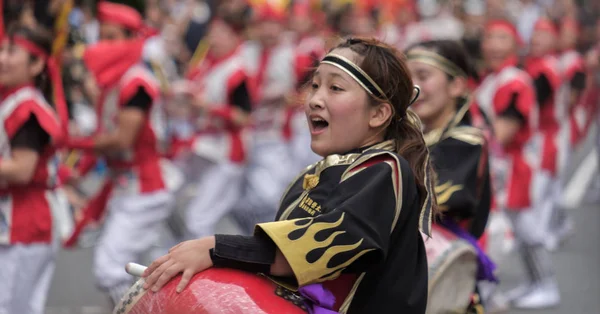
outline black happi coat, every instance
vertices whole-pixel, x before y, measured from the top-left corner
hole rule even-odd
[[[389,313],[420,314],[425,313],[428,289],[428,270],[425,248],[419,227],[421,223],[428,223],[429,217],[423,217],[419,194],[413,174],[407,161],[393,152],[393,142],[389,141],[368,148],[343,155],[331,155],[309,168],[295,180],[284,194],[275,222],[258,224],[256,237],[266,237],[275,243],[289,263],[300,286],[321,282],[336,295],[336,309],[343,313]]]
[[[446,217],[452,218],[476,238],[481,237],[486,226],[491,205],[492,197],[488,158],[488,150],[483,131],[472,126],[472,120],[469,110],[469,102],[461,106],[452,120],[445,128],[430,131],[424,136],[430,151],[433,164],[437,174],[436,192],[438,204]]]

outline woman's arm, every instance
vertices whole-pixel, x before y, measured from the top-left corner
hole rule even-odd
[[[34,174],[39,157],[46,147],[50,142],[50,136],[40,125],[33,114],[13,136],[10,142],[11,150],[11,158],[0,160],[0,179],[9,183],[18,184],[26,184],[30,182]]]
[[[294,277],[299,286],[334,279],[344,271],[361,273],[372,267],[386,255],[390,235],[398,218],[401,205],[395,200],[402,196],[400,187],[402,180],[399,171],[399,164],[392,158],[387,155],[377,159],[366,159],[363,165],[356,166],[342,178],[342,182],[330,197],[332,204],[337,204],[334,210],[328,211],[321,207],[317,209],[326,213],[314,217],[280,221],[258,225],[258,231],[253,237],[235,236],[216,236],[185,242],[171,249],[169,253],[152,263],[143,276],[147,278],[145,288],[152,288],[155,292],[179,273],[184,273],[176,291],[180,291],[186,286],[193,275],[213,266],[233,268],[256,272],[263,272],[286,277]],[[211,260],[211,249],[214,256]]]
[[[68,146],[75,149],[83,149],[88,151],[92,150],[97,153],[104,154],[119,152],[129,149],[133,146],[140,130],[144,122],[145,117],[152,104],[152,99],[149,94],[145,91],[143,87],[139,87],[137,91],[118,113],[116,129],[112,130],[107,130],[107,133],[100,134],[90,138],[78,138],[70,140]]]

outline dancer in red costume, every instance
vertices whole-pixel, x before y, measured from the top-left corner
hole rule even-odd
[[[84,62],[100,88],[101,94],[96,105],[98,121],[98,128],[95,135],[89,138],[75,138],[69,140],[68,147],[100,155],[106,159],[110,170],[110,176],[99,195],[89,204],[85,219],[80,222],[78,232],[86,221],[102,218],[104,209],[108,210],[104,231],[96,248],[94,263],[94,271],[99,285],[109,293],[115,304],[131,284],[131,279],[123,270],[123,265],[130,261],[136,261],[157,241],[161,225],[170,214],[172,199],[170,183],[172,167],[162,158],[165,138],[164,115],[161,109],[159,84],[141,60],[144,41],[142,19],[138,12],[127,6],[105,2],[98,4],[98,18],[100,22],[100,42],[85,51]]]
[[[4,37],[0,49],[0,84],[3,88],[0,106],[0,117],[2,124],[0,131],[0,258],[2,262],[0,269],[0,314],[23,313],[44,313],[47,294],[53,273],[58,236],[53,221],[53,215],[58,206],[56,193],[58,165],[56,149],[64,139],[67,128],[68,118],[59,72],[55,62],[50,56],[52,38],[41,30],[18,27],[8,32],[8,36]]]
[[[541,142],[541,164],[534,174],[534,205],[539,215],[539,220],[544,227],[549,225],[555,204],[559,199],[555,196],[560,193],[558,178],[558,146],[560,123],[567,114],[559,115],[564,105],[560,93],[562,82],[559,60],[556,56],[558,37],[558,30],[552,21],[547,18],[540,18],[534,25],[530,47],[530,52],[525,61],[525,69],[532,78],[534,83],[539,111],[539,129],[536,134]],[[549,239],[550,235],[546,234],[545,239]]]
[[[246,232],[250,232],[256,223],[271,220],[274,216],[286,183],[293,178],[293,173],[302,169],[292,152],[290,142],[293,136],[302,132],[292,130],[295,110],[289,110],[287,103],[290,97],[295,94],[299,85],[305,77],[305,73],[301,70],[310,65],[311,60],[304,55],[297,53],[296,45],[284,37],[284,24],[289,16],[269,3],[254,7],[255,13],[254,26],[256,30],[256,38],[243,44],[244,59],[247,71],[255,85],[254,95],[255,103],[252,114],[254,124],[245,177],[246,183],[242,198],[237,207],[241,216],[255,217],[254,221],[244,223]],[[306,122],[299,127],[304,127],[306,132]],[[305,152],[310,153],[307,145]]]
[[[242,39],[238,29],[221,19],[216,19],[211,23],[208,35],[209,48],[206,58],[190,71],[188,79],[195,100],[192,105],[192,122],[196,134],[191,147],[191,152],[184,162],[188,181],[196,184],[194,196],[187,206],[185,221],[192,239],[212,234],[217,223],[232,210],[241,197],[243,184],[244,167],[247,161],[249,119],[253,104],[251,96],[252,84],[246,70],[244,56],[241,50]]]
[[[493,20],[487,23],[482,44],[482,49],[485,61],[489,71],[475,92],[475,99],[481,110],[491,120],[495,137],[491,144],[491,162],[495,193],[496,206],[506,211],[512,223],[515,236],[520,245],[521,256],[528,272],[529,280],[526,284],[510,293],[508,297],[516,307],[533,308],[557,305],[561,300],[553,273],[551,259],[544,246],[544,229],[535,227],[539,219],[533,208],[533,181],[534,171],[539,163],[538,157],[542,148],[532,140],[538,118],[535,91],[531,77],[517,67],[517,50],[521,41],[513,24],[504,20]]]

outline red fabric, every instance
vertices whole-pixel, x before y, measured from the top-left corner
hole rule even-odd
[[[137,92],[140,87],[149,95],[151,99],[155,99],[160,96],[160,91],[159,86],[142,77],[135,77],[128,81],[120,87],[119,104],[123,105],[127,103]]]
[[[51,57],[40,47],[31,41],[20,36],[14,36],[12,39],[15,44],[18,45],[34,55],[45,60],[47,70],[52,86],[54,94],[54,101],[56,105],[56,109],[62,125],[63,132],[68,135],[68,126],[69,122],[68,113],[62,80],[59,67],[55,59]]]
[[[67,182],[73,178],[73,172],[70,168],[63,164],[60,164],[59,166],[57,175],[61,184],[63,184]]]
[[[79,174],[81,176],[85,175],[86,174],[91,170],[93,169],[97,162],[97,158],[95,155],[88,153],[84,153],[77,165],[76,170]]]
[[[570,82],[578,71],[579,72],[585,73],[585,62],[583,58],[579,53],[573,50],[571,51],[566,51],[565,54],[568,53],[575,52],[577,57],[573,59],[570,63],[566,65],[565,72],[563,73],[564,79],[566,82]]]
[[[103,90],[114,86],[132,66],[140,62],[142,54],[144,43],[143,39],[134,39],[136,40],[118,41],[110,41],[100,42],[87,48],[84,53],[83,60],[87,68],[93,75],[97,83]]]
[[[99,221],[103,217],[111,192],[112,194],[113,184],[110,180],[107,180],[100,191],[95,197],[91,199],[87,205],[83,210],[84,214],[80,221],[77,221],[73,232],[69,239],[65,240],[64,246],[68,248],[72,247],[77,244],[79,236],[86,226],[91,223]]]
[[[310,55],[298,55],[296,56],[295,65],[295,74],[297,81],[298,81],[305,77],[307,73],[311,70],[311,68],[313,65],[314,58]]]
[[[504,151],[512,161],[507,189],[507,208],[512,209],[519,209],[528,208],[531,204],[530,193],[532,181],[532,170],[530,165],[526,161],[523,151],[532,134],[533,128],[531,118],[532,113],[535,109],[536,103],[535,91],[524,72],[518,72],[518,75],[509,79],[504,82],[498,82],[493,98],[494,111],[496,115],[501,113],[507,108],[513,93],[517,93],[518,97],[516,106],[518,111],[525,117],[527,124],[518,131],[514,139],[509,144],[504,147]],[[510,66],[505,66],[504,69],[508,70]],[[500,72],[497,76],[503,76]]]
[[[31,181],[24,185],[13,186],[13,185],[0,189],[0,196],[11,198],[11,223],[10,244],[21,243],[50,243],[52,239],[52,215],[50,205],[46,197],[46,193],[49,189],[53,189],[57,184],[53,173],[58,170],[49,169],[53,165],[52,161],[55,156],[56,146],[49,146],[40,155]],[[35,99],[30,98],[22,100],[10,114],[4,120],[4,128],[9,139],[17,132],[32,115],[36,117],[40,125],[50,136],[54,143],[64,137],[61,125],[54,113],[47,104],[38,103]],[[29,85],[14,89],[3,97],[5,97],[24,88],[31,88]]]
[[[524,44],[522,39],[519,34],[514,24],[510,23],[509,21],[503,20],[491,20],[486,24],[485,29],[485,31],[488,31],[501,30],[509,34],[514,38],[518,45],[522,45]]]
[[[264,86],[264,82],[266,75],[269,62],[271,55],[271,51],[268,49],[263,49],[260,56],[258,69],[255,80],[256,85],[255,98],[256,98],[255,103],[259,103],[262,98],[262,89]]]
[[[66,148],[73,149],[82,150],[90,152],[94,150],[95,146],[95,143],[93,138],[69,138],[66,143],[65,146]]]
[[[541,17],[543,18],[538,19],[534,25],[534,31],[539,31],[548,32],[554,36],[558,36],[558,30],[555,24],[549,19],[545,17]]]
[[[138,31],[142,29],[143,21],[141,14],[133,8],[126,5],[102,1],[97,5],[97,18],[100,23],[109,23],[118,25],[132,31]]]
[[[350,293],[355,283],[358,278],[356,274],[342,274],[337,278],[333,280],[329,280],[322,283],[324,288],[329,291],[334,295],[335,299],[334,310],[338,311],[342,305],[344,301]]]
[[[38,187],[15,187],[10,189],[8,194],[11,198],[12,208],[10,243],[13,244],[21,243],[25,244],[40,243],[51,243],[52,237],[52,215],[49,203],[45,195],[47,189]],[[6,196],[7,194],[0,192],[0,195]]]
[[[22,102],[16,110],[10,115],[10,119],[6,119],[4,123],[4,127],[9,137],[12,137],[29,118],[34,115],[43,129],[47,132],[55,143],[62,142],[64,139],[65,135],[59,122],[53,112],[48,109],[49,105],[44,106],[37,103],[35,100],[30,99]]]
[[[150,113],[153,108],[149,108],[144,121],[134,142],[133,147],[128,150],[132,156],[132,160],[128,161],[112,158],[107,158],[107,163],[110,168],[121,170],[132,170],[139,180],[139,192],[146,193],[157,191],[165,188],[165,181],[160,170],[160,159],[163,154],[158,148],[157,137],[153,129],[150,117]],[[159,88],[156,82],[149,77],[149,72],[140,71],[135,74],[128,75],[126,80],[119,78],[118,84],[114,87],[119,89],[118,104],[119,109],[124,106],[125,101],[129,100],[133,94],[138,88],[143,87],[153,99],[153,104],[155,99],[159,94]],[[101,128],[103,121],[99,118],[106,115],[103,101],[98,108],[99,125]],[[104,88],[103,95],[108,92],[112,88]]]
[[[279,10],[275,8],[267,2],[263,4],[255,7],[256,11],[256,18],[259,22],[264,21],[273,21],[281,23],[285,22],[287,16],[283,10]]]
[[[527,72],[534,80],[543,75],[547,78],[551,86],[553,94],[550,96],[545,104],[540,104],[539,128],[544,137],[542,152],[542,169],[549,171],[551,175],[556,175],[558,158],[558,149],[556,141],[560,127],[556,115],[557,98],[556,96],[561,86],[562,82],[558,67],[558,61],[553,56],[547,56],[540,58],[527,58],[525,67]]]

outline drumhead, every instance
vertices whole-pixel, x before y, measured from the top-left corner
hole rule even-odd
[[[434,261],[429,261],[429,293],[427,311],[428,314],[450,313],[464,313],[470,303],[470,300],[475,288],[478,265],[476,252],[468,242],[458,239],[456,239],[444,253]]]

